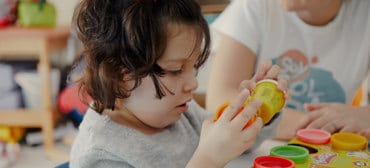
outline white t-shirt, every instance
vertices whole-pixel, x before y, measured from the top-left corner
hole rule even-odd
[[[287,12],[281,8],[278,0],[234,0],[219,17],[212,26],[217,32],[221,32],[235,39],[251,49],[257,56],[259,62],[262,59],[271,59],[282,68],[280,76],[285,77],[289,83],[289,88],[292,92],[292,97],[287,104],[287,107],[303,110],[303,103],[330,102],[335,102],[350,103],[357,89],[365,78],[369,68],[370,44],[370,0],[344,0],[338,14],[333,21],[324,26],[312,26],[305,23],[293,12]]]

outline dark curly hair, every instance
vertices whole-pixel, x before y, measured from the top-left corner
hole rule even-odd
[[[84,50],[83,55],[86,66],[84,73],[79,81],[80,87],[80,91],[84,91],[94,100],[94,109],[100,113],[105,109],[114,109],[114,106],[116,98],[124,99],[130,96],[130,92],[140,85],[142,78],[149,75],[153,81],[156,89],[157,98],[161,98],[166,95],[162,88],[165,88],[158,78],[165,75],[164,70],[156,64],[157,60],[162,56],[167,45],[167,33],[169,24],[181,24],[188,25],[194,28],[199,36],[197,40],[203,42],[202,52],[197,61],[195,68],[199,68],[207,59],[209,54],[210,40],[210,35],[207,23],[203,17],[198,3],[194,0],[82,0],[75,11],[73,19],[77,30],[78,36],[84,46]],[[124,87],[125,81],[134,80],[135,85],[131,88]]]

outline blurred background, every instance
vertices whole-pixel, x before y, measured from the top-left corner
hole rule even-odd
[[[79,124],[87,107],[79,99],[76,88],[71,82],[76,78],[84,67],[76,67],[71,73],[71,67],[74,60],[78,59],[82,48],[71,26],[71,22],[74,9],[79,1],[75,0],[60,1],[56,0],[0,0],[0,120],[0,168],[13,168],[33,167],[37,168],[54,167],[69,160],[68,154]],[[199,0],[205,17],[210,24],[228,4],[230,0]],[[199,87],[194,96],[200,105],[204,106],[204,101],[208,78],[209,66],[212,61],[213,52],[210,58],[199,74]],[[364,81],[361,96],[357,101],[361,103],[367,103],[368,94],[367,89],[368,81]],[[216,42],[217,36],[212,32],[212,40]]]

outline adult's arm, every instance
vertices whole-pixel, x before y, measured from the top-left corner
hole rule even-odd
[[[247,47],[241,43],[227,35],[220,33],[220,41],[219,46],[215,51],[215,56],[213,59],[208,85],[206,99],[206,109],[210,111],[215,111],[217,107],[226,101],[230,100],[236,96],[239,92],[239,87],[242,81],[251,78],[256,64],[256,55]]]

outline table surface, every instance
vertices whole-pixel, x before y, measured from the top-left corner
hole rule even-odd
[[[246,153],[242,155],[236,159],[232,161],[226,165],[226,168],[248,168],[252,166],[253,164],[254,159],[259,156],[265,156],[269,155],[270,149],[276,146],[286,145],[288,143],[285,141],[281,141],[270,139],[266,139],[268,140],[263,141],[259,147],[252,151],[248,153]]]

